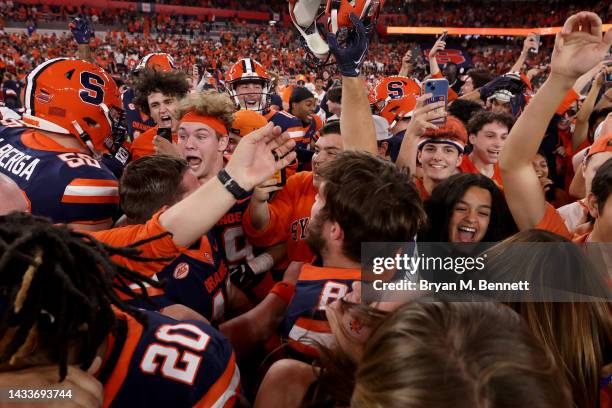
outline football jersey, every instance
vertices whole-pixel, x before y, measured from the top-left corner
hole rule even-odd
[[[345,296],[351,289],[352,283],[361,279],[361,271],[357,269],[331,268],[317,267],[310,264],[304,264],[300,272],[296,286],[295,294],[286,312],[285,317],[281,325],[281,336],[287,340],[291,349],[304,356],[316,357],[317,353],[310,340],[313,340],[323,345],[329,346],[333,345],[333,337],[325,313],[325,307],[334,301]]]
[[[242,223],[243,216],[247,209],[250,202],[250,197],[239,201],[219,220],[213,229],[221,245],[224,258],[228,265],[237,265],[245,262],[253,257],[253,248],[247,239],[245,235]]]
[[[117,312],[118,323],[115,335],[109,336],[109,346],[101,369],[96,376],[104,385],[104,407],[159,407],[166,408],[195,407],[202,408],[234,406],[240,387],[240,375],[235,360],[235,356],[230,343],[223,335],[206,323],[192,320],[178,321],[154,312],[144,311],[147,321],[145,326],[125,313]]]
[[[283,242],[287,242],[287,256],[289,261],[311,262],[314,256],[306,242],[306,229],[310,219],[311,208],[314,203],[317,192],[313,185],[313,172],[299,172],[288,178],[285,186],[274,195],[268,205],[270,216],[269,224],[262,230],[257,230],[253,227],[248,210],[243,219],[243,226],[247,237],[252,244],[258,247],[269,247]]]
[[[29,201],[32,214],[51,218],[56,223],[71,223],[96,224],[110,221],[117,211],[119,201],[117,180],[110,170],[92,157],[75,149],[66,148],[40,133],[22,126],[19,121],[0,121],[0,172],[13,180],[24,193]]]
[[[264,115],[268,122],[273,122],[275,126],[280,126],[282,133],[287,132],[290,138],[297,142],[301,142],[304,138],[305,130],[302,124],[301,120],[289,113],[284,111],[271,111]]]
[[[134,105],[133,101],[135,97],[135,92],[133,88],[128,88],[122,95],[122,100],[126,118],[128,134],[132,141],[139,137],[138,136],[156,125],[152,119],[143,113]]]
[[[166,283],[162,289],[146,287],[153,304],[140,300],[128,300],[131,305],[150,310],[157,310],[173,304],[182,304],[199,313],[211,322],[218,322],[223,319],[228,298],[228,290],[229,280],[227,268],[223,260],[221,249],[218,244],[214,233],[210,232],[189,248],[182,248],[178,256],[152,278]],[[138,285],[130,285],[133,290],[140,292]]]

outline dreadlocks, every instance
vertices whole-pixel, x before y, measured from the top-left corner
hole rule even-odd
[[[48,219],[19,213],[14,213],[6,216],[0,216],[0,313],[3,317],[0,326],[0,338],[4,337],[9,329],[14,329],[14,335],[0,356],[0,364],[9,361],[12,365],[16,359],[28,353],[38,340],[38,349],[44,350],[52,361],[58,361],[61,382],[66,377],[69,350],[76,350],[78,362],[84,370],[92,363],[98,348],[107,336],[117,326],[113,307],[130,314],[144,324],[144,315],[121,300],[117,291],[132,297],[147,297],[145,284],[160,288],[160,283],[139,274],[110,260],[110,256],[119,256],[138,261],[152,261],[139,256],[138,246],[159,238],[165,234],[135,243],[125,248],[111,247],[86,234],[73,231],[65,227],[54,226]],[[132,283],[137,284],[145,295],[138,295],[128,286]]]

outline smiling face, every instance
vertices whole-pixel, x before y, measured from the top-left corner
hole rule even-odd
[[[480,187],[473,186],[466,190],[466,191],[461,199],[454,206],[449,224],[449,241],[455,243],[467,243],[480,242],[486,234],[491,217],[492,199],[491,195],[489,191]]]
[[[539,179],[540,178],[547,178],[548,176],[549,170],[547,162],[545,158],[541,155],[537,153],[532,162],[532,165]]]
[[[576,116],[578,111],[578,102],[576,101],[565,111],[559,121],[557,126],[559,130],[567,130]]]
[[[304,122],[310,121],[311,116],[314,112],[316,107],[316,101],[314,97],[308,98],[298,103],[292,103],[292,114]]]
[[[170,128],[173,133],[177,132],[179,121],[177,109],[178,105],[178,101],[176,97],[163,94],[160,92],[154,92],[148,95],[147,100],[151,118],[152,118],[158,127],[163,128]]]
[[[455,174],[457,168],[461,163],[462,156],[456,148],[447,144],[433,143],[426,143],[418,153],[418,159],[422,166],[423,175],[436,182],[440,182]]]
[[[206,180],[212,176],[217,174],[223,167],[223,153],[227,147],[228,141],[228,137],[219,137],[211,127],[205,124],[197,122],[181,122],[178,131],[178,144],[183,158],[187,160],[190,169],[201,182]]]
[[[492,122],[485,125],[475,134],[470,134],[469,139],[474,148],[472,154],[485,164],[494,164],[498,162],[499,156],[508,136],[509,131],[507,126],[499,122]]]
[[[263,109],[262,100],[263,86],[261,82],[245,82],[236,85],[235,89],[240,105],[242,109],[259,110]]]

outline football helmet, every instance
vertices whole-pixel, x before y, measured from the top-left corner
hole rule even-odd
[[[379,114],[388,121],[391,130],[397,123],[403,119],[411,117],[417,103],[415,95],[409,94],[401,98],[389,100],[384,106]]]
[[[241,110],[236,112],[234,116],[234,120],[231,127],[230,132],[236,136],[243,137],[248,134],[260,128],[265,126],[268,122],[263,115],[251,110]]]
[[[387,102],[394,99],[400,99],[407,95],[420,95],[421,88],[420,84],[411,78],[400,76],[391,76],[380,80],[373,86],[369,93],[369,99],[370,105],[374,114],[379,114]]]
[[[262,112],[269,107],[271,99],[271,88],[272,82],[270,77],[262,65],[253,59],[249,58],[245,58],[240,60],[230,67],[226,74],[225,83],[226,91],[233,100],[239,109],[247,109]],[[261,92],[249,92],[238,94],[237,87],[241,84],[256,83],[262,86]]]
[[[38,66],[27,76],[24,97],[25,112],[22,119],[26,126],[56,133],[73,135],[96,156],[112,147],[116,139],[125,138],[126,129],[119,89],[109,74],[97,65],[83,60],[67,58],[57,58],[45,62]]]
[[[352,12],[361,20],[366,29],[366,34],[371,35],[375,28],[378,17],[385,0],[289,0],[289,14],[294,25],[300,34],[307,56],[306,61],[309,65],[318,67],[329,65],[330,53],[329,46],[325,39],[325,31],[337,34],[341,45],[355,28],[349,17]],[[324,15],[326,19],[326,25],[318,25],[317,21]]]
[[[166,53],[150,53],[141,59],[138,63],[134,69],[134,73],[137,73],[144,69],[152,69],[160,71],[168,72],[176,70],[177,66],[172,56]]]

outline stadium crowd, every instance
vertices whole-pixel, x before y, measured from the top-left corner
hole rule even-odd
[[[190,32],[147,36],[115,31],[96,38],[90,20],[81,15],[70,21],[69,34],[1,33],[0,182],[0,370],[1,408],[43,399],[45,406],[110,407],[509,407],[612,407],[612,317],[609,304],[612,260],[612,30],[603,31],[602,17],[609,21],[610,9],[600,5],[551,14],[529,2],[520,3],[528,15],[520,24],[564,26],[553,40],[530,35],[521,39],[450,38],[445,33],[433,40],[409,43],[380,38],[374,33],[379,4],[358,0],[329,15],[330,33],[318,35],[311,8],[317,1],[291,1],[293,30],[270,26],[228,24],[215,40]],[[392,289],[408,282],[401,267],[385,261],[429,250],[441,247],[446,260],[488,259],[482,270],[420,268],[416,277],[436,284],[409,291]],[[411,24],[459,25],[458,5],[445,3],[442,20],[430,2],[412,2],[424,11],[408,17]],[[446,58],[451,44],[461,44],[471,56],[471,65],[462,67]],[[462,23],[505,24],[498,11],[466,16]],[[528,281],[532,293],[481,289],[482,281],[497,288]],[[203,0],[196,4],[233,7],[241,2]],[[388,291],[376,294],[376,282],[386,283]],[[452,290],[459,280],[467,289],[459,294]],[[390,0],[386,7],[403,7],[403,2]],[[376,263],[384,251],[384,267]]]

